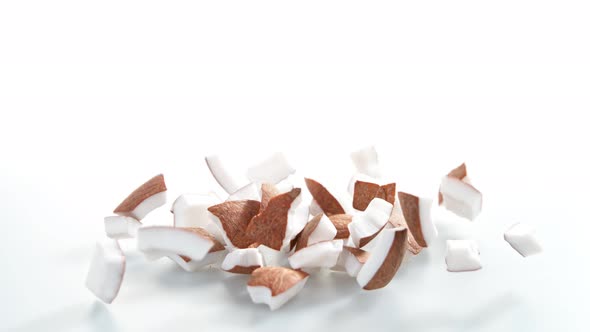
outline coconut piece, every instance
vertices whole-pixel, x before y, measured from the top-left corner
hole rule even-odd
[[[473,220],[478,216],[481,211],[482,205],[482,194],[474,187],[470,184],[453,177],[446,176],[441,180],[440,191],[443,197],[444,205],[448,210],[462,217]]]
[[[351,197],[354,196],[354,192],[355,186],[357,181],[367,182],[368,183],[378,183],[378,180],[365,174],[359,173],[355,173],[351,178],[348,183],[347,190]]]
[[[356,181],[354,189],[353,200],[353,207],[358,210],[363,211],[367,208],[368,204],[375,198],[380,198],[392,204],[396,203],[395,202],[396,190],[396,184],[392,183],[383,185],[379,185],[374,183],[362,181]]]
[[[314,216],[324,213],[323,211],[315,199],[312,199],[312,200],[309,207],[309,211],[310,215]]]
[[[134,218],[125,216],[109,216],[104,218],[105,230],[106,234],[109,238],[116,239],[132,238],[137,235],[137,231],[141,226],[140,222]]]
[[[437,230],[431,218],[431,210],[432,200],[428,198],[420,197],[403,192],[398,193],[401,208],[409,229],[416,242],[422,247],[428,247],[428,244],[436,238],[438,234]]]
[[[337,233],[337,231],[334,225],[329,218],[322,214],[314,217],[308,222],[299,237],[296,248],[296,251],[300,250],[308,246],[319,242],[333,240]]]
[[[303,268],[322,268],[320,267],[330,268],[336,265],[338,261],[338,259],[343,247],[343,240],[334,240],[332,241],[326,241],[317,243],[306,247],[296,251],[291,255],[290,255],[288,259],[291,266],[296,269]]]
[[[407,223],[404,217],[402,210],[400,206],[400,201],[399,198],[393,208],[389,221],[389,223],[395,227],[408,227]],[[410,230],[408,230],[408,249],[413,255],[417,255],[422,251],[423,247],[419,245],[412,234]]]
[[[377,238],[377,242],[370,255],[358,272],[356,279],[358,284],[365,290],[372,290],[385,287],[393,278],[402,262],[406,249],[408,232],[407,228],[389,228],[382,231]]]
[[[309,275],[305,272],[282,267],[261,267],[253,272],[248,283],[247,289],[253,302],[267,304],[272,311],[282,306],[302,290],[307,280]]]
[[[118,215],[129,216],[134,218],[139,221],[152,211],[166,203],[166,192],[167,190],[163,175],[159,174],[143,184],[131,193],[113,212]]]
[[[344,246],[341,256],[344,269],[351,277],[357,277],[358,273],[369,257],[370,253],[361,249],[356,248],[347,246]]]
[[[531,227],[527,225],[519,223],[516,223],[507,230],[504,235],[504,239],[520,254],[525,257],[537,254],[542,252],[542,247],[540,243],[535,235],[535,230]]]
[[[355,167],[358,172],[376,178],[380,176],[380,169],[379,165],[377,152],[374,146],[369,146],[358,150],[351,153],[351,158]]]
[[[221,250],[212,252],[211,250],[202,260],[193,260],[187,257],[176,254],[169,253],[164,255],[176,263],[184,270],[188,272],[192,272],[203,269],[205,267],[218,265],[224,258],[227,253],[225,249]]]
[[[274,153],[266,159],[248,169],[247,174],[248,178],[253,182],[257,182],[261,183],[263,182],[275,184],[286,178],[296,170],[289,164],[283,153]]]
[[[210,155],[205,157],[205,161],[211,173],[219,185],[229,194],[235,193],[237,191],[248,184],[249,182],[246,177],[242,175],[232,174],[224,164],[220,157],[217,155]]]
[[[229,195],[226,201],[247,200],[261,200],[261,195],[259,186],[257,183],[251,182],[233,193]]]
[[[214,222],[223,229],[224,238],[227,245],[231,248],[246,248],[254,242],[253,238],[245,231],[252,218],[258,214],[260,209],[260,202],[249,200],[243,200],[241,201],[229,201],[209,207],[208,210],[212,213]]]
[[[252,218],[246,229],[247,234],[258,242],[276,250],[280,250],[283,246],[287,229],[288,219],[291,205],[300,194],[301,188],[296,188],[287,193],[281,194],[270,199],[266,208],[258,214]]]
[[[221,266],[223,270],[228,272],[240,274],[250,274],[256,269],[263,266],[263,258],[258,249],[256,248],[247,248],[245,249],[237,249],[227,254]]]
[[[86,286],[97,298],[106,303],[111,303],[116,298],[122,283],[125,271],[126,261],[124,254],[116,240],[109,239],[98,243],[97,242],[86,280]]]
[[[154,252],[159,253],[163,252],[181,255],[189,258],[192,260],[202,260],[210,250],[215,246],[222,246],[212,236],[202,229],[196,228],[183,228],[167,226],[151,226],[145,227],[139,229],[137,239],[137,246],[139,250],[149,254]]]
[[[309,191],[319,206],[326,215],[329,216],[336,214],[346,214],[345,210],[335,197],[322,185],[318,182],[309,178],[305,178],[306,185]]]
[[[262,256],[264,265],[265,266],[288,266],[288,257],[286,252],[282,250],[276,250],[271,248],[264,245],[260,245],[256,247]]]
[[[329,217],[330,221],[333,223],[337,231],[335,238],[336,239],[346,239],[350,236],[350,232],[348,228],[348,226],[352,221],[352,216],[347,214],[340,214],[336,215],[333,215]]]
[[[476,242],[472,240],[447,240],[446,258],[445,259],[447,266],[447,271],[452,272],[473,271],[481,269],[480,255],[478,247]]]
[[[362,248],[374,238],[389,220],[393,207],[391,203],[379,198],[374,198],[365,211],[357,214],[352,217],[352,220],[348,227],[352,241],[355,247]]]
[[[215,194],[182,194],[173,203],[171,210],[174,216],[174,227],[185,227],[192,228],[199,227],[205,229],[215,237],[219,241],[224,242],[223,234],[221,228],[215,224],[213,215],[208,211],[208,207],[219,203],[220,199]]]
[[[267,206],[270,199],[280,194],[280,192],[277,187],[272,184],[268,183],[263,183],[261,187],[261,204],[260,211],[264,210]]]

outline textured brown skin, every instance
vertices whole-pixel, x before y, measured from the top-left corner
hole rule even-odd
[[[402,212],[396,214],[396,208],[392,213],[388,222],[395,227],[408,227],[408,226]],[[416,241],[411,231],[408,231],[408,249],[412,254],[416,255],[420,253],[423,248]]]
[[[358,210],[365,211],[371,201],[375,198],[380,198],[385,200],[393,205],[395,203],[396,185],[395,183],[392,183],[381,186],[377,184],[363,181],[356,181],[355,186],[353,197],[353,207]]]
[[[260,211],[264,210],[267,206],[270,199],[276,196],[280,193],[276,186],[272,184],[264,183],[261,187],[261,204]]]
[[[413,195],[403,192],[399,192],[398,195],[403,214],[409,229],[415,240],[417,244],[423,247],[427,247],[427,244],[424,238],[421,226],[421,221],[419,211],[419,198]]]
[[[292,203],[301,193],[301,188],[294,188],[293,190],[276,196],[270,199],[266,208],[258,214],[252,218],[251,222],[247,226],[246,232],[250,237],[258,242],[276,250],[280,250],[285,236],[288,218],[288,213]]]
[[[290,242],[289,251],[291,251],[296,247],[298,240],[299,242],[299,237],[300,237],[302,232],[299,232]]]
[[[160,175],[155,176],[143,184],[132,192],[113,212],[116,213],[128,213],[132,211],[140,204],[146,199],[154,195],[167,190],[163,174],[158,174]]]
[[[344,214],[345,212],[342,206],[330,192],[322,185],[318,182],[312,179],[305,178],[305,182],[308,189],[311,194],[320,207],[323,211],[328,217],[332,215],[340,214]]]
[[[297,242],[295,251],[298,251],[304,248],[308,245],[309,236],[314,232],[318,225],[323,215],[324,214],[319,214],[315,216],[306,224],[306,225],[300,234]]]
[[[359,263],[363,264],[366,262],[370,255],[370,253],[361,249],[352,247],[344,246],[343,249],[348,251],[353,255],[355,256]]]
[[[271,290],[272,296],[276,296],[286,291],[309,276],[308,274],[302,271],[281,267],[262,267],[253,271],[253,272],[248,282],[248,286],[262,286]]]
[[[379,190],[376,197],[384,200],[392,204],[393,205],[395,204],[396,188],[396,183],[389,183],[391,184],[382,185]]]
[[[349,228],[348,230],[348,225],[352,221],[352,217],[351,215],[343,214],[339,214],[337,215],[333,215],[328,218],[332,221],[337,231],[337,235],[336,233],[335,239],[347,239],[350,235]]]
[[[449,172],[446,176],[456,178],[462,180],[467,176],[466,164],[464,163],[463,163],[457,167]],[[443,202],[443,197],[439,190],[438,197],[438,202],[440,206]]]
[[[371,280],[362,288],[366,290],[373,290],[385,287],[392,280],[400,266],[406,251],[408,232],[408,228],[404,228],[397,231],[395,234],[394,240],[384,261]]]
[[[252,274],[254,270],[255,270],[261,267],[258,265],[254,265],[256,266],[243,267],[245,266],[236,266],[233,268],[229,270],[226,270],[226,272],[229,272],[239,274]]]
[[[252,200],[242,200],[238,201],[229,201],[209,207],[208,210],[219,219],[227,237],[236,248],[246,248],[255,241],[253,239],[246,231],[248,225],[254,216],[258,215],[260,208],[260,202]]]

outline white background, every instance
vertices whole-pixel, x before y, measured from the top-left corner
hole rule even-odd
[[[590,293],[588,196],[590,77],[590,6],[587,1],[468,1],[207,1],[1,1],[0,8],[0,221],[3,238],[0,242],[0,327],[12,331],[111,331],[214,330],[299,331],[303,330],[474,331],[588,331],[587,300]],[[387,289],[362,293],[352,279],[341,276],[316,275],[292,302],[272,314],[264,306],[251,304],[244,287],[247,278],[215,272],[185,273],[166,260],[150,264],[133,249],[133,242],[124,243],[128,256],[128,269],[120,295],[110,307],[97,302],[83,284],[94,242],[103,236],[102,220],[132,189],[160,171],[165,173],[172,198],[179,193],[218,190],[201,158],[212,151],[235,157],[238,169],[270,151],[284,151],[301,174],[345,188],[352,169],[347,153],[371,142],[377,144],[390,179],[404,186],[436,191],[439,177],[464,159],[484,197],[484,212],[473,224],[436,210],[440,239],[427,252],[406,262]],[[455,274],[444,271],[444,242],[445,238],[473,238],[479,241],[484,268],[480,272]],[[546,249],[542,255],[523,259],[502,240],[503,231],[517,220],[535,225]],[[147,224],[170,224],[171,216],[164,207],[147,218]]]

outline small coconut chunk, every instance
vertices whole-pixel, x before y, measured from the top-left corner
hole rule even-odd
[[[192,272],[200,270],[210,266],[218,266],[223,260],[227,252],[225,249],[217,251],[211,251],[201,260],[193,260],[187,257],[176,254],[170,253],[165,253],[164,255],[173,261],[184,270],[188,272]]]
[[[399,199],[402,210],[409,229],[416,242],[422,247],[426,247],[437,237],[438,233],[436,228],[431,218],[431,212],[432,200],[428,198],[415,196],[404,192],[399,192]]]
[[[357,277],[358,273],[369,257],[370,253],[361,249],[356,248],[352,247],[344,246],[341,256],[344,269],[351,277]]]
[[[391,183],[383,185],[379,185],[375,183],[367,182],[358,180],[360,181],[356,181],[354,188],[353,201],[353,207],[358,210],[363,211],[367,208],[368,204],[375,198],[380,198],[392,204],[396,203],[395,202],[396,192],[396,183]]]
[[[134,218],[125,216],[109,216],[104,218],[105,230],[106,234],[109,238],[116,239],[132,238],[137,235],[137,231],[141,226],[140,222]]]
[[[295,172],[295,170],[290,164],[282,153],[274,153],[266,159],[259,163],[249,168],[247,172],[247,176],[252,182],[267,183],[275,184],[286,178]]]
[[[212,215],[208,210],[209,207],[220,202],[219,198],[215,195],[211,194],[182,194],[173,203],[171,210],[174,216],[174,227],[202,228],[206,230],[214,236],[219,241],[225,242],[224,240],[221,227],[217,226]]]
[[[305,178],[306,185],[309,191],[319,206],[326,215],[329,216],[336,214],[345,214],[346,212],[342,206],[338,201],[323,185],[316,181],[308,178]]]
[[[356,247],[362,248],[374,238],[389,220],[393,207],[391,203],[379,198],[374,198],[364,212],[354,215],[351,222],[348,226],[351,238],[354,245]]]
[[[474,187],[468,183],[453,177],[446,176],[442,179],[440,187],[440,192],[442,195],[445,208],[459,216],[472,220],[473,220],[478,216],[481,211],[482,205],[482,194]]]
[[[343,240],[334,240],[332,241],[326,241],[317,243],[306,247],[290,255],[288,259],[291,266],[296,269],[303,268],[330,268],[336,265],[338,261],[338,259],[343,247]]]
[[[86,281],[86,286],[97,298],[106,303],[111,303],[116,298],[122,283],[125,271],[126,263],[125,257],[117,241],[109,239],[96,244],[96,246],[87,276]]]
[[[450,272],[454,272],[473,271],[481,269],[480,255],[478,247],[476,242],[472,240],[447,240],[446,258],[445,259],[447,266],[447,270]]]
[[[237,249],[227,254],[221,266],[223,270],[228,272],[242,274],[250,274],[256,269],[263,266],[263,258],[258,249],[256,248],[247,248],[245,249]]]
[[[257,246],[257,248],[261,255],[262,255],[264,266],[288,266],[288,256],[285,250],[276,250],[271,248],[264,245]]]
[[[253,272],[248,283],[247,289],[253,302],[267,304],[271,310],[275,310],[283,305],[300,292],[303,288],[307,280],[309,275],[305,272],[282,267],[261,267]]]
[[[535,230],[528,225],[520,223],[516,223],[507,230],[504,235],[504,239],[520,254],[525,257],[541,253],[543,248],[535,235]]]
[[[340,214],[338,215],[333,215],[329,217],[330,221],[333,223],[337,231],[335,238],[336,239],[345,239],[349,238],[350,234],[350,232],[348,228],[348,226],[352,221],[352,216],[347,214]]]
[[[374,146],[369,146],[358,150],[351,153],[351,158],[356,169],[360,173],[365,174],[371,177],[378,178],[380,175],[380,170],[377,152]]]
[[[229,195],[226,201],[247,200],[255,200],[259,201],[261,198],[261,194],[259,185],[257,183],[251,182],[233,193]]]
[[[322,214],[314,217],[306,225],[299,237],[297,244],[296,251],[300,250],[308,246],[319,242],[333,240],[337,233],[337,231],[334,225],[329,218]]]
[[[260,209],[260,202],[251,200],[244,200],[240,201],[230,201],[215,205],[208,208],[209,212],[214,216],[213,219],[216,224],[222,229],[225,242],[231,248],[246,248],[255,241],[246,231],[246,229],[252,218],[258,214]]]
[[[205,157],[205,161],[211,173],[219,185],[229,194],[235,193],[237,191],[241,188],[247,185],[249,182],[246,177],[240,174],[236,174],[231,172],[224,163],[221,158],[217,155],[210,155]]]
[[[193,228],[182,228],[167,226],[152,226],[139,228],[137,239],[137,246],[139,250],[148,254],[162,252],[178,254],[189,258],[192,260],[202,260],[213,247],[220,244],[215,241],[213,237],[206,233],[201,229]]]
[[[166,194],[167,190],[163,175],[161,174],[149,180],[132,192],[120,205],[115,208],[114,213],[119,215],[132,217],[139,221],[152,211],[166,203]]]

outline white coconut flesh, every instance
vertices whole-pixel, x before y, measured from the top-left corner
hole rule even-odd
[[[354,215],[351,222],[348,226],[353,244],[356,248],[360,246],[361,239],[369,237],[380,231],[388,221],[393,208],[392,204],[380,198],[374,198],[369,204],[366,210],[360,213]]]
[[[148,255],[155,253],[159,253],[164,252],[173,253],[187,257],[193,260],[202,260],[213,246],[214,242],[209,239],[187,229],[164,226],[152,226],[139,229],[137,239],[137,248]]]
[[[225,250],[219,250],[221,251],[212,252],[208,253],[203,259],[198,261],[194,260],[185,261],[180,255],[171,253],[164,253],[164,255],[173,261],[184,270],[188,272],[193,272],[205,268],[209,266],[216,266],[220,264],[223,260],[228,251]]]
[[[387,229],[383,229],[375,239],[375,244],[368,259],[361,267],[357,273],[356,279],[358,284],[363,288],[370,282],[382,266],[391,248],[394,244],[395,234],[401,228],[391,228]]]
[[[218,155],[210,155],[204,158],[211,173],[217,182],[228,194],[232,194],[249,183],[246,177],[240,174],[236,174],[231,172],[230,171]]]
[[[352,152],[350,156],[355,167],[358,172],[369,176],[377,179],[380,175],[380,169],[377,152],[374,146],[369,146]]]
[[[447,240],[446,258],[445,259],[447,266],[447,270],[450,272],[454,272],[473,271],[481,269],[480,253],[476,242],[472,240]]]
[[[151,212],[157,208],[162,206],[166,203],[167,199],[167,191],[162,191],[151,196],[147,198],[137,205],[133,210],[128,212],[118,213],[117,214],[125,216],[129,216],[134,218],[137,220],[141,220]]]
[[[283,153],[274,153],[266,159],[251,167],[247,171],[248,178],[253,182],[277,184],[279,182],[295,172],[295,169],[290,164]]]
[[[445,208],[454,213],[469,220],[473,220],[478,216],[481,211],[482,205],[482,193],[469,184],[453,177],[446,176],[441,180],[440,191],[443,198],[443,204]]]
[[[247,185],[239,189],[233,193],[229,195],[226,201],[245,200],[255,200],[260,201],[261,199],[260,184],[252,182]]]
[[[183,194],[176,199],[170,211],[174,214],[174,227],[199,227],[205,229],[219,241],[225,243],[221,228],[215,223],[214,216],[208,211],[208,207],[220,203],[219,199],[216,195],[210,194]]]
[[[515,250],[524,257],[525,257],[541,253],[543,249],[540,243],[535,234],[535,230],[528,225],[520,223],[516,223],[507,230],[504,235],[504,238],[511,246]]]
[[[247,248],[243,249],[237,249],[230,252],[226,255],[221,265],[221,268],[226,271],[232,270],[233,268],[238,267],[264,266],[263,260],[262,256],[257,248]]]
[[[287,221],[287,227],[285,233],[285,237],[282,246],[282,250],[286,250],[290,245],[291,240],[297,236],[303,229],[307,223],[309,219],[309,204],[305,203],[301,195],[299,195],[292,203],[290,208],[288,212]]]
[[[106,235],[110,238],[115,239],[119,239],[132,238],[136,237],[138,229],[140,228],[142,224],[139,221],[132,217],[126,216],[109,216],[104,218],[104,222]]]
[[[342,251],[343,245],[343,240],[337,240],[320,242],[297,251],[288,257],[290,266],[295,269],[304,268],[331,268],[337,264],[339,256]]]
[[[263,266],[289,266],[288,259],[288,253],[284,250],[276,250],[264,245],[259,245],[261,246],[256,247],[262,256],[263,260]]]
[[[302,290],[309,277],[306,277],[287,290],[275,296],[272,296],[272,292],[269,288],[262,286],[247,286],[248,292],[253,302],[259,304],[267,304],[271,311],[278,309],[290,300]]]
[[[117,241],[109,239],[96,244],[96,246],[87,276],[86,281],[86,286],[97,298],[106,303],[111,303],[116,297],[118,293],[124,277],[126,261],[125,257]]]

